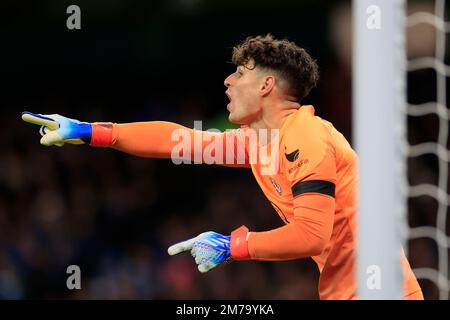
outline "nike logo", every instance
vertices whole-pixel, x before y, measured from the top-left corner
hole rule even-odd
[[[290,162],[293,162],[298,159],[299,155],[299,149],[297,149],[292,152],[288,154],[286,152],[285,155],[286,159]]]

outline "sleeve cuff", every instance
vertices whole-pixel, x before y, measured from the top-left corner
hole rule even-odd
[[[231,243],[230,250],[231,256],[233,260],[249,260],[251,259],[248,248],[248,240],[250,233],[247,227],[243,225],[231,233]]]
[[[108,147],[111,145],[112,139],[113,123],[92,123],[92,132],[91,141],[90,145],[96,147]]]

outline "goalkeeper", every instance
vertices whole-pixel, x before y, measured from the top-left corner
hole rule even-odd
[[[301,101],[317,83],[319,76],[317,64],[305,50],[286,40],[276,40],[271,35],[248,38],[233,49],[232,60],[238,69],[225,79],[226,94],[231,102],[227,106],[230,122],[241,125],[241,129],[219,133],[204,132],[186,128],[174,123],[158,121],[121,124],[81,122],[58,115],[43,115],[24,112],[21,118],[28,122],[41,125],[41,143],[47,146],[54,145],[61,146],[65,143],[87,143],[95,147],[107,147],[141,157],[170,158],[179,142],[172,140],[172,134],[179,129],[190,138],[190,151],[184,149],[175,156],[187,160],[197,160],[213,139],[221,138],[223,149],[215,151],[225,165],[251,168],[258,183],[285,225],[279,228],[263,232],[253,232],[243,225],[225,236],[211,231],[169,247],[170,255],[191,251],[200,272],[206,272],[227,261],[252,260],[278,261],[310,257],[315,261],[320,272],[319,293],[321,299],[357,299],[356,265],[357,171],[357,156],[345,138],[328,122],[316,116],[314,106],[300,105]],[[262,129],[279,129],[279,140],[269,141],[266,146],[277,152],[279,162],[278,169],[270,174],[264,174],[264,164],[260,161],[251,161],[251,148],[242,133],[260,132]],[[423,299],[421,289],[403,252],[401,252],[404,275],[404,299]],[[245,150],[243,161],[227,162],[229,150],[230,145],[235,161],[240,147]],[[202,136],[201,143],[196,143],[198,133]]]

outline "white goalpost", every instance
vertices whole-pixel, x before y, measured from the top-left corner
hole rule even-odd
[[[434,287],[436,293],[431,297],[448,301],[450,289],[449,253],[450,243],[448,214],[450,210],[449,179],[450,152],[449,147],[449,129],[450,113],[447,103],[447,79],[450,75],[450,67],[448,63],[447,40],[450,30],[450,22],[446,21],[446,0],[419,1],[393,0],[353,0],[353,123],[355,147],[360,159],[358,244],[357,255],[359,296],[363,299],[401,299],[403,294],[403,277],[400,261],[400,247],[404,247],[407,255],[421,261],[417,266],[410,264],[419,282],[428,281],[427,289]],[[435,84],[416,83],[416,87],[428,85],[436,94],[424,97],[429,101],[414,105],[407,95],[407,76],[417,72],[422,73],[427,70],[435,73]],[[431,51],[423,50],[423,33],[419,39],[421,50],[414,52],[426,52],[424,56],[407,59],[407,32],[420,24],[433,28],[434,47]],[[436,138],[427,137],[427,141],[410,141],[409,132],[416,132],[417,128],[407,128],[408,118],[417,121],[431,115],[437,119],[436,125],[431,131],[436,132]],[[426,242],[427,261],[423,261],[424,251],[415,251],[417,246],[409,245],[418,240]],[[435,182],[420,181],[418,168],[436,177]],[[437,205],[415,210],[413,199],[427,199],[420,201]],[[406,5],[411,4],[418,5],[419,11],[407,15]],[[418,158],[432,156],[437,164],[432,166],[426,161],[416,162]],[[412,211],[422,224],[407,225]],[[411,39],[417,35],[410,32]],[[430,11],[423,11],[428,6]]]
[[[401,248],[403,244],[405,226],[406,197],[401,197],[406,179],[405,169],[401,146],[405,130],[403,108],[406,103],[405,92],[405,66],[406,62],[404,28],[405,12],[405,0],[354,0],[353,5],[353,121],[355,147],[359,157],[359,202],[357,262],[358,294],[361,299],[401,299],[403,279],[401,264]]]

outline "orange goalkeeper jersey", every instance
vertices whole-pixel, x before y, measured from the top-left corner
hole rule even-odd
[[[314,115],[314,108],[310,106],[303,106],[288,117],[279,132],[279,172],[274,175],[261,175],[261,163],[251,164],[253,173],[264,193],[285,223],[290,224],[296,221],[304,228],[300,232],[313,234],[312,239],[319,239],[327,241],[322,251],[312,257],[320,271],[319,294],[321,299],[355,299],[357,290],[355,252],[356,254],[357,178],[357,156],[345,138],[328,122]],[[277,246],[281,245],[274,236],[287,237],[285,229],[281,232],[271,231],[262,233],[250,234],[248,247],[250,258],[262,260],[285,260],[289,256],[283,256],[283,252],[277,253]],[[419,285],[402,251],[402,259],[405,278],[404,289],[405,297],[420,291]],[[306,237],[295,238],[299,243],[290,243],[291,246],[302,246],[301,241],[317,241]],[[285,250],[284,255],[295,251]]]
[[[355,256],[356,252],[357,178],[357,156],[345,138],[328,122],[314,115],[314,108],[310,106],[304,106],[288,116],[279,132],[278,138],[267,145],[269,154],[273,149],[279,154],[275,172],[265,170],[272,161],[252,161],[252,149],[246,138],[242,138],[241,133],[250,130],[245,128],[224,133],[201,132],[172,123],[160,121],[124,124],[94,124],[91,145],[98,146],[108,146],[137,156],[165,158],[174,157],[173,151],[180,142],[172,134],[180,128],[185,137],[189,138],[190,152],[183,151],[175,154],[180,158],[193,160],[198,153],[203,162],[214,163],[203,158],[204,152],[215,138],[219,138],[223,140],[211,154],[215,156],[215,163],[233,166],[250,167],[259,185],[285,225],[279,228],[263,232],[251,232],[241,239],[236,229],[232,234],[231,253],[233,258],[275,261],[307,257],[312,257],[320,270],[319,293],[321,299],[357,299],[356,266]],[[402,251],[402,261],[405,278],[404,287],[404,298],[422,298],[421,290],[405,256]],[[236,163],[241,146],[245,152],[243,161]],[[231,149],[235,163],[226,163]],[[195,137],[200,134],[207,139]]]

